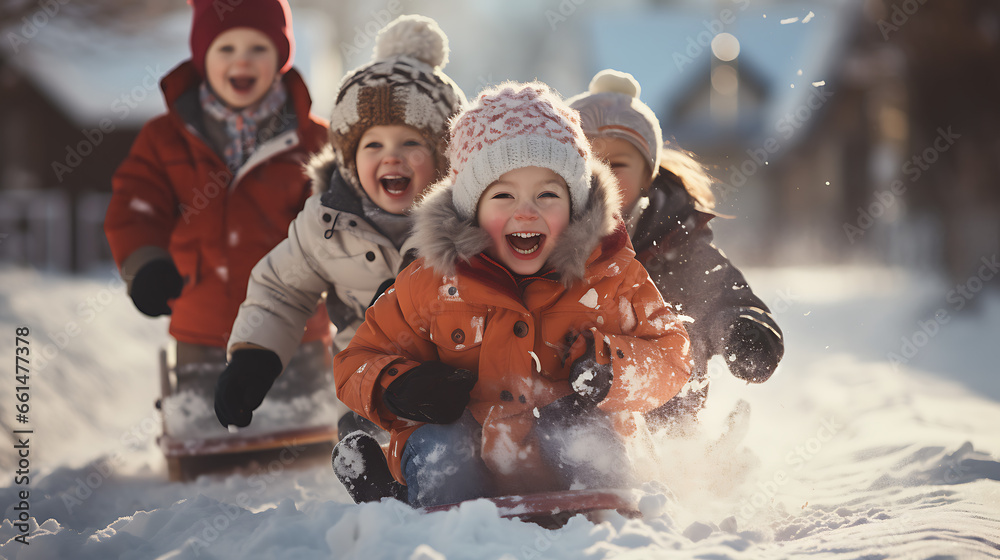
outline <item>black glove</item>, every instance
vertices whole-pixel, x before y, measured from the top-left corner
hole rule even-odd
[[[234,425],[238,427],[244,427],[250,424],[253,410],[259,407],[268,391],[282,371],[281,361],[277,354],[272,351],[264,349],[243,349],[233,352],[232,359],[220,376],[216,385],[214,406],[217,417],[223,426]]]
[[[469,370],[453,367],[438,361],[427,361],[408,371],[392,382],[385,390],[382,397],[385,406],[398,417],[436,424],[448,424],[460,419],[470,400],[470,394],[478,379],[478,374]]]
[[[171,308],[167,305],[168,300],[176,298],[182,293],[183,280],[172,260],[168,259],[157,259],[150,262],[141,267],[132,280],[130,296],[138,310],[147,315],[153,317],[171,314]]]
[[[579,344],[581,337],[586,345],[584,353],[571,364],[569,379],[579,405],[586,407],[593,407],[606,398],[611,388],[614,376],[612,367],[610,363],[605,364],[599,363],[596,354],[594,335],[592,331],[586,330],[578,335],[573,344]]]
[[[783,343],[780,331],[776,331],[768,324],[746,315],[741,315],[729,328],[729,333],[726,339],[726,346],[723,355],[731,373],[735,376],[748,382],[761,383],[767,380],[774,371],[783,355]]]

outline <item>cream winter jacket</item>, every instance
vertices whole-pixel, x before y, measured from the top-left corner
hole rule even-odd
[[[308,171],[312,178],[315,192],[289,227],[288,237],[272,250],[253,268],[247,289],[247,297],[240,307],[228,344],[229,351],[251,344],[274,351],[286,367],[300,342],[306,322],[325,292],[331,321],[338,331],[334,341],[334,352],[345,347],[364,318],[364,313],[382,283],[396,275],[404,261],[404,254],[413,247],[409,238],[398,251],[388,238],[364,219],[361,201],[356,193],[341,177],[333,159],[332,151],[328,149],[310,163]]]

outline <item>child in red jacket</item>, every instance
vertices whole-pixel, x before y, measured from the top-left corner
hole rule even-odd
[[[449,155],[452,173],[415,208],[414,234],[420,257],[398,275],[394,286],[375,302],[349,346],[334,358],[338,395],[347,406],[391,432],[387,463],[373,438],[360,432],[348,435],[335,450],[334,470],[357,502],[393,495],[420,507],[493,495],[576,488],[623,487],[634,482],[622,437],[633,429],[634,415],[649,411],[676,394],[689,377],[687,334],[635,257],[619,215],[619,195],[609,171],[593,159],[576,114],[543,84],[508,83],[482,92],[476,102],[452,121]],[[393,479],[407,486],[393,488]]]
[[[168,74],[160,83],[169,111],[146,124],[113,179],[113,193],[105,221],[106,236],[134,304],[148,316],[171,315],[170,334],[177,340],[176,369],[179,388],[210,397],[217,375],[225,365],[225,350],[230,330],[246,291],[250,271],[260,258],[285,237],[289,225],[312,191],[302,166],[326,141],[326,124],[309,113],[311,102],[305,83],[291,65],[294,48],[290,11],[286,0],[244,0],[219,14],[213,0],[195,0],[190,40],[191,57]],[[330,366],[321,339],[329,335],[325,313],[315,314],[303,339],[309,343],[300,353],[300,366],[313,377]]]

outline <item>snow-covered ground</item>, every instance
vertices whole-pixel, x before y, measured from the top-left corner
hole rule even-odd
[[[134,309],[112,272],[80,279],[0,267],[0,358],[7,363],[0,391],[0,423],[8,440],[0,454],[5,487],[0,489],[0,556],[10,559],[353,558],[373,559],[506,558],[777,558],[809,555],[818,558],[1000,558],[1000,380],[997,376],[1000,335],[1000,297],[994,289],[975,293],[960,309],[948,286],[925,275],[875,268],[748,270],[749,281],[776,313],[787,337],[787,354],[775,377],[759,387],[740,384],[714,361],[712,393],[699,433],[686,439],[655,438],[655,454],[636,455],[648,482],[645,519],[629,520],[613,514],[599,525],[578,517],[554,532],[500,517],[490,504],[476,501],[456,511],[422,515],[397,502],[353,506],[326,461],[277,460],[232,474],[204,476],[190,483],[169,483],[155,440],[161,424],[156,410],[158,349],[166,342],[166,320],[145,320]],[[29,424],[16,423],[15,337],[17,327],[29,327],[31,356]],[[31,429],[26,484],[17,484],[19,429]],[[749,418],[738,415],[735,432],[720,440],[729,412],[744,409],[741,399],[749,405]],[[27,526],[14,525],[26,507]],[[28,530],[27,545],[14,539]]]

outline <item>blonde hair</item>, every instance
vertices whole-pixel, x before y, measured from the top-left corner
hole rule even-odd
[[[708,210],[715,207],[715,197],[711,188],[715,181],[704,166],[695,159],[691,153],[667,144],[661,151],[659,162],[659,167],[677,177],[683,185],[688,194]]]

